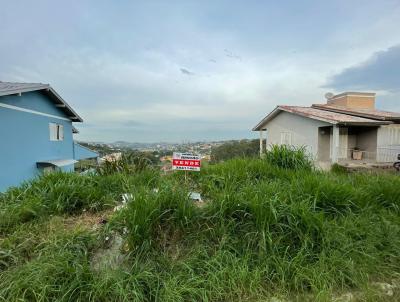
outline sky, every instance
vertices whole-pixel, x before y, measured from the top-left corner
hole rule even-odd
[[[236,139],[258,137],[250,129],[279,104],[308,106],[314,103],[322,103],[326,92],[360,91],[377,92],[377,108],[400,112],[400,1],[227,1],[221,0],[183,1],[108,1],[0,0],[0,81],[49,83],[84,119],[84,123],[75,125],[81,132],[76,138],[83,141],[178,142]]]

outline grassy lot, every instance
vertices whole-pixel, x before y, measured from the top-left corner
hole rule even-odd
[[[163,176],[150,168],[134,173],[108,173],[104,175],[51,174],[0,195],[0,301],[299,301],[400,301],[400,288],[396,287],[400,274],[400,178],[395,175],[328,173],[314,171],[307,165],[292,165],[290,161],[282,162],[273,154],[265,159],[236,159],[207,167],[186,182],[182,174]],[[117,212],[111,211],[121,200],[121,193],[131,193],[132,197],[126,207]],[[193,202],[187,197],[190,190],[203,193],[204,203]]]

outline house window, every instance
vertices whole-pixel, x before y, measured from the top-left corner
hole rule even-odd
[[[63,141],[64,139],[64,134],[63,125],[58,124],[54,123],[49,123],[50,137],[50,141]]]
[[[281,132],[281,144],[284,145],[291,145],[292,143],[292,133],[290,132]]]

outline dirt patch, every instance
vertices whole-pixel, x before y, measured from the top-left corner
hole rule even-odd
[[[166,226],[159,226],[156,237],[157,237],[157,243],[160,250],[168,257],[172,260],[175,261],[179,259],[183,256],[185,249],[182,243],[184,234],[181,231],[165,225]]]
[[[113,209],[108,210],[94,213],[90,212],[84,212],[80,215],[75,216],[67,217],[63,220],[63,222],[65,229],[82,228],[92,230],[97,230],[108,221],[109,217],[113,214]]]
[[[105,238],[106,242],[106,247],[97,250],[93,256],[90,262],[92,270],[98,272],[106,270],[115,270],[120,268],[126,266],[128,257],[127,255],[123,253],[123,249],[124,241],[122,237],[117,233],[113,233]]]

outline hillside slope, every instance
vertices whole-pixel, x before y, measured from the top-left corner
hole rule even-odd
[[[379,301],[398,301],[400,291],[396,286],[400,271],[400,179],[397,175],[323,173],[310,170],[281,169],[260,159],[237,159],[209,166],[186,181],[181,173],[164,176],[151,169],[131,175],[115,174],[100,176],[96,175],[56,174],[48,175],[0,195],[0,301],[266,301],[270,300],[292,301],[345,299]],[[190,191],[201,192],[205,202],[194,202],[187,196]],[[126,204],[121,203],[123,193],[128,193]]]

